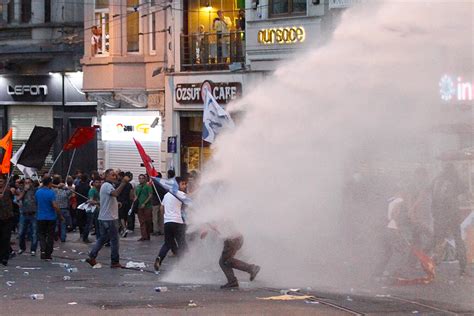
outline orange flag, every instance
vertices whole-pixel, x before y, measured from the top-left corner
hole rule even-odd
[[[13,147],[12,136],[12,130],[10,127],[10,129],[4,138],[0,140],[0,148],[3,148],[5,151],[0,169],[1,174],[8,174],[10,171],[10,166],[11,162],[10,161],[12,154]]]

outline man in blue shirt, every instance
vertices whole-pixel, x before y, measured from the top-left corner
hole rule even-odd
[[[46,260],[52,260],[51,256],[53,251],[54,241],[55,224],[58,217],[62,220],[64,219],[56,202],[56,195],[52,188],[52,177],[45,177],[42,182],[42,186],[37,191],[35,195],[37,204],[37,225],[41,251],[41,259]]]

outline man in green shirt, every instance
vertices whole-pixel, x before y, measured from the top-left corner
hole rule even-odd
[[[147,176],[142,173],[139,177],[139,185],[135,188],[135,192],[136,200],[138,200],[133,203],[138,203],[137,213],[140,225],[141,237],[138,241],[143,241],[150,240],[150,236],[153,230],[152,211],[152,205],[151,200],[153,192],[151,186],[147,184]]]
[[[91,229],[94,224],[96,225],[96,234],[97,240],[100,236],[100,234],[97,223],[96,224],[99,211],[100,201],[100,195],[99,195],[101,184],[101,179],[93,179],[92,186],[89,190],[88,195],[89,201],[88,199],[89,204],[93,205],[96,207],[86,211],[86,219],[82,237],[83,242],[87,243],[91,243],[88,237]]]

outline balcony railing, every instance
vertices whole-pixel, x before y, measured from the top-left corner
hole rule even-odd
[[[217,70],[228,70],[230,64],[245,62],[245,31],[233,31],[228,33],[203,33],[187,35],[181,34],[181,71],[194,71]]]

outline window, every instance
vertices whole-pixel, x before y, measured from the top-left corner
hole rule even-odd
[[[95,4],[94,17],[95,24],[92,28],[91,35],[92,55],[108,55],[110,47],[109,20],[109,0],[96,0]]]
[[[31,0],[22,0],[21,3],[21,22],[24,23],[29,23],[31,20],[32,13],[31,11],[32,7],[31,4]]]
[[[51,22],[51,0],[44,0],[44,11],[45,15],[44,16],[44,20],[46,23]]]
[[[150,35],[149,33],[150,49],[150,54],[156,54],[156,12],[152,12],[150,18],[150,25],[149,29]]]
[[[139,52],[139,11],[138,13],[139,1],[137,0],[127,0],[127,52]]]
[[[306,0],[270,0],[270,5],[269,9],[270,13],[270,17],[275,17],[291,15],[306,15]]]

